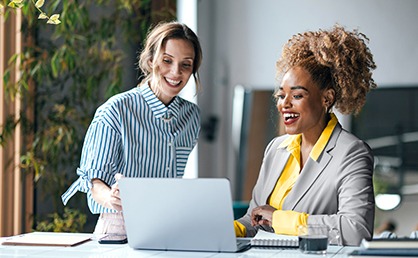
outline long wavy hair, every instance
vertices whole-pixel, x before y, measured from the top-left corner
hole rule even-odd
[[[151,66],[149,61],[157,60],[161,60],[162,52],[166,42],[170,39],[184,39],[191,43],[194,49],[195,57],[193,63],[193,69],[192,73],[196,84],[196,89],[200,89],[200,80],[198,71],[202,61],[202,49],[197,35],[186,25],[175,21],[170,22],[162,22],[150,29],[147,35],[144,48],[138,57],[139,61],[139,69],[143,72],[143,77],[141,84],[151,79],[153,75],[158,74],[158,65]]]

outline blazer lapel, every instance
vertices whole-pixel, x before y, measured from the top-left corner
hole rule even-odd
[[[317,161],[312,160],[311,158],[307,161],[298,178],[294,186],[286,198],[283,205],[283,210],[293,210],[305,195],[315,182],[318,177],[323,171],[326,167],[332,158],[332,156],[329,152],[334,148],[338,137],[341,131],[341,125],[337,124],[323,152],[320,156]]]

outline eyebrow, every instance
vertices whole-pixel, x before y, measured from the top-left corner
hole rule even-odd
[[[163,55],[166,55],[173,58],[175,57],[169,54],[164,52]],[[189,59],[194,60],[194,58],[192,57],[186,57],[183,59]]]
[[[303,86],[295,85],[297,86],[291,86],[290,89],[293,90],[298,90],[300,89],[308,92],[308,89]],[[280,90],[283,90],[283,87],[279,87]]]

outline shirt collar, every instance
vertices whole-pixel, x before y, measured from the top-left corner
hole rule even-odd
[[[312,149],[310,153],[310,157],[314,160],[316,161],[319,157],[328,142],[335,127],[338,122],[336,115],[332,113],[330,114],[331,118],[327,125],[321,134],[319,138]],[[285,146],[290,153],[294,148],[296,148],[300,147],[301,139],[301,134],[296,134],[298,135],[291,135],[287,138],[280,144],[279,148],[285,148]]]
[[[179,112],[180,106],[180,98],[176,96],[171,103],[167,106],[161,101],[160,101],[154,93],[149,86],[147,82],[140,86],[139,89],[143,96],[145,101],[151,109],[155,117],[158,118],[166,117],[168,118],[173,117],[177,117]]]

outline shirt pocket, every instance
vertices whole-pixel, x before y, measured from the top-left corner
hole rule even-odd
[[[188,157],[192,150],[192,147],[185,147],[177,146],[176,149],[176,177],[181,177],[184,175],[184,171],[186,166]]]

